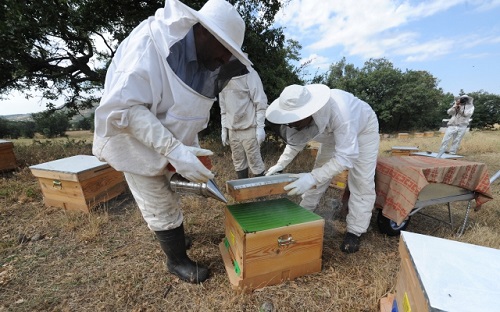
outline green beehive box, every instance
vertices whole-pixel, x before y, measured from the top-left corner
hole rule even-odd
[[[228,205],[225,211],[225,238],[220,246],[226,269],[233,288],[241,290],[251,290],[293,279],[300,276],[320,271],[323,239],[324,220],[318,215],[305,209],[286,198],[271,200]]]

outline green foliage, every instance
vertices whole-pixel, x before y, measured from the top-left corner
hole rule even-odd
[[[33,138],[35,133],[34,128],[34,122],[30,121],[11,121],[0,117],[0,138],[17,139],[21,137],[28,138]]]
[[[64,136],[66,132],[69,128],[70,124],[68,116],[62,112],[57,111],[55,112],[49,110],[43,112],[31,114],[35,124],[36,132],[43,134],[47,138],[52,138],[60,136]]]
[[[352,93],[372,106],[378,117],[381,131],[388,132],[432,129],[438,127],[441,121],[438,103],[442,102],[444,96],[441,89],[437,88],[437,79],[425,71],[416,71],[408,70],[404,72],[394,67],[392,63],[385,59],[371,59],[364,63],[363,67],[359,69],[350,63],[349,65],[344,58],[331,66],[326,75],[315,77],[315,82],[324,83],[330,87],[344,90]]]
[[[500,123],[500,96],[498,95],[488,93],[483,91],[475,92],[467,94],[474,98],[474,104],[475,108],[471,123],[471,128],[476,128],[480,129],[485,128],[492,128],[495,123]]]
[[[80,118],[73,124],[73,128],[76,130],[90,130],[94,128],[94,114],[92,114],[92,115],[88,117],[84,117]]]
[[[141,22],[154,14],[157,9],[164,6],[164,0],[147,0],[143,1],[127,0],[68,0],[64,1],[54,0],[24,1],[5,0],[0,11],[0,87],[0,94],[6,94],[13,90],[25,91],[36,90],[42,91],[46,99],[53,100],[63,97],[67,108],[74,109],[73,114],[77,114],[79,109],[91,108],[99,99],[95,94],[103,88],[106,70],[120,42]],[[286,85],[298,80],[297,74],[287,62],[289,54],[297,46],[293,44],[286,47],[284,35],[280,29],[273,29],[274,16],[283,5],[281,1],[238,0],[230,2],[235,4],[246,22],[246,37],[243,48],[249,55],[260,74],[270,98],[274,98]],[[185,0],[184,4],[198,10],[207,1],[201,0]],[[54,103],[48,103],[48,109],[54,108]],[[104,51],[96,49],[99,42]]]

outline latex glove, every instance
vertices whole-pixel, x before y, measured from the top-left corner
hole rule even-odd
[[[228,132],[227,128],[223,127],[222,130],[221,134],[221,138],[223,146],[225,146],[229,145],[228,136]]]
[[[290,191],[286,194],[291,195],[301,195],[316,185],[316,181],[312,175],[311,173],[302,173],[298,174],[292,174],[288,176],[292,177],[296,177],[299,178],[295,181],[285,186],[284,189],[286,191]]]
[[[282,165],[277,164],[269,168],[265,175],[268,176],[273,175],[285,169],[284,168]]]
[[[191,182],[200,183],[205,183],[214,178],[214,174],[208,169],[204,165],[196,156],[208,156],[213,155],[213,152],[209,150],[180,144],[169,153],[166,157],[179,174]]]
[[[259,145],[263,143],[261,142],[264,142],[265,138],[265,133],[264,128],[257,128],[256,131],[256,137]]]

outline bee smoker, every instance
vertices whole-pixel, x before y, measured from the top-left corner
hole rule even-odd
[[[225,203],[227,203],[227,200],[217,186],[213,180],[210,180],[206,183],[200,183],[192,182],[186,179],[179,174],[175,172],[172,176],[170,180],[170,187],[174,192],[186,194],[195,194],[203,196],[208,198],[210,197],[216,199]]]

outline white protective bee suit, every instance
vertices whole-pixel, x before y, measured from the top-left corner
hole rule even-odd
[[[195,172],[191,164],[201,165],[196,157],[204,154],[193,155],[191,147],[199,147],[198,133],[207,126],[209,119],[209,112],[216,98],[203,95],[178,77],[167,61],[171,46],[188,36],[194,24],[200,23],[207,29],[235,56],[244,64],[250,66],[250,60],[223,40],[225,35],[234,31],[242,36],[237,48],[241,47],[245,26],[240,16],[235,13],[239,19],[240,24],[233,23],[220,33],[212,33],[212,26],[200,18],[202,10],[196,12],[177,0],[167,0],[164,8],[158,9],[154,15],[140,24],[120,45],[107,72],[104,92],[100,104],[95,113],[95,129],[93,152],[98,158],[109,163],[114,169],[124,172],[128,184],[146,222],[151,230],[156,231],[168,230],[179,227],[183,220],[179,196],[168,188],[168,181],[171,175],[166,169],[169,162],[188,180],[196,182],[213,178],[213,174],[204,167]],[[212,6],[210,14],[227,14],[226,9],[235,10],[232,6],[221,0],[210,0],[206,6]],[[209,86],[214,84],[207,80],[211,73],[200,71],[197,81],[207,81]],[[192,51],[192,57],[196,62],[196,51]],[[227,7],[219,8],[220,3],[227,4]]]
[[[451,146],[449,149],[449,154],[456,154],[462,140],[466,132],[470,122],[471,117],[474,111],[473,98],[466,95],[462,95],[462,96],[455,98],[455,102],[459,102],[461,99],[465,99],[465,103],[463,105],[459,105],[455,103],[447,110],[447,114],[451,116],[450,120],[448,121],[446,130],[438,153],[439,157],[446,152],[448,147],[451,141]]]
[[[349,93],[338,89],[330,89],[330,98],[327,103],[312,115],[313,123],[305,129],[299,131],[281,125],[287,144],[276,165],[269,169],[267,175],[283,170],[307,144],[310,141],[316,141],[320,143],[313,170],[309,173],[312,178],[307,190],[302,196],[301,206],[309,210],[314,210],[330,184],[333,177],[348,169],[348,185],[350,192],[350,196],[348,204],[349,209],[347,217],[347,231],[358,236],[366,232],[369,225],[375,200],[375,187],[374,178],[380,139],[378,122],[376,114],[368,104]],[[274,123],[269,117],[269,108],[266,118]]]
[[[265,125],[265,112],[268,106],[267,99],[261,80],[258,74],[252,67],[247,67],[248,73],[243,75],[233,77],[219,94],[219,101],[220,107],[222,132],[221,136],[223,145],[230,145],[232,156],[233,164],[239,175],[243,172],[247,174],[241,174],[243,178],[248,177],[248,168],[256,175],[263,174],[265,170],[265,166],[260,151],[260,144],[264,141],[265,137],[264,127]]]

